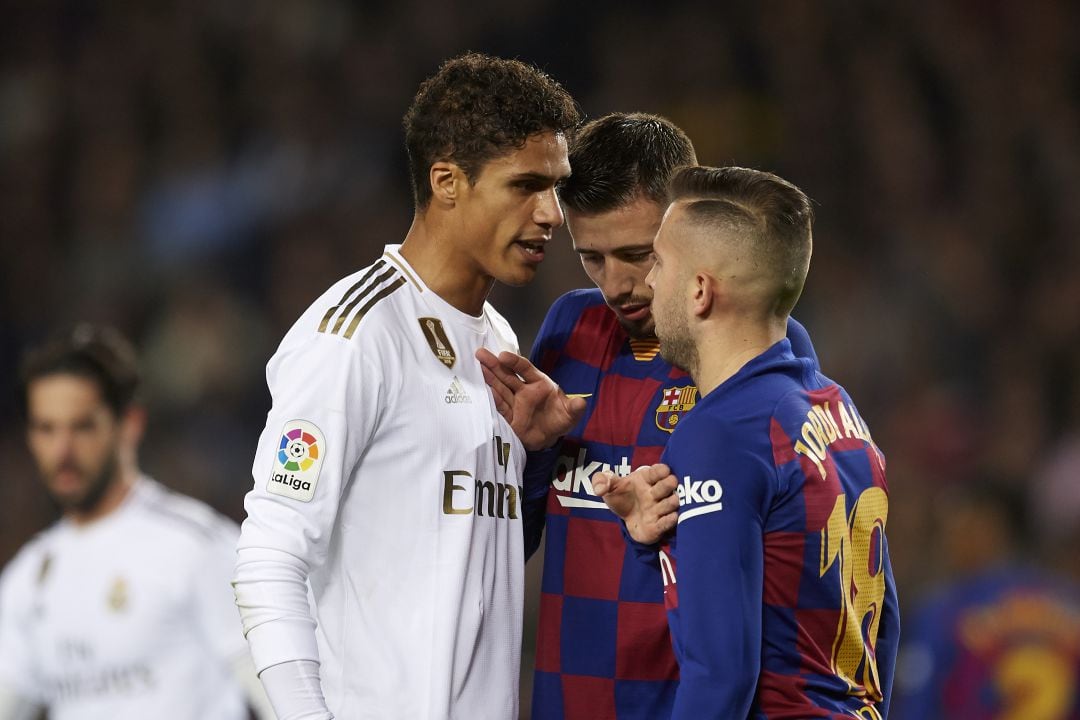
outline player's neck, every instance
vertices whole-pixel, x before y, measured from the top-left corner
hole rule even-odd
[[[438,236],[418,214],[415,218],[399,251],[428,288],[453,307],[473,317],[482,314],[484,304],[494,285],[494,278],[486,275],[462,253],[456,252],[452,243],[445,241],[440,242]]]
[[[699,330],[698,345],[698,366],[694,378],[702,397],[714,390],[737,373],[744,366],[785,336],[774,324],[766,325],[761,323],[736,321],[729,323],[711,323],[703,325]]]
[[[136,480],[138,473],[136,469],[119,469],[116,476],[105,490],[98,502],[89,509],[80,510],[72,509],[67,511],[65,515],[74,524],[78,526],[85,526],[97,521],[109,515],[119,508],[128,495]]]

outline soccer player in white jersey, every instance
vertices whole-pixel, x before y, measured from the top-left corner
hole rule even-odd
[[[173,493],[141,473],[135,457],[145,418],[136,401],[138,373],[133,350],[115,331],[83,325],[26,355],[21,380],[29,448],[49,494],[62,513],[60,521],[27,543],[5,569],[0,580],[0,720],[34,718],[44,709],[52,720],[246,720],[245,689],[261,720],[273,719],[273,712],[259,684],[244,641],[229,586],[237,527],[196,500]]]
[[[287,334],[266,369],[272,405],[253,466],[254,487],[247,497],[234,584],[247,638],[267,691],[280,718],[334,718],[506,720],[517,717],[524,567],[520,487],[524,448],[496,410],[473,354],[482,346],[496,352],[518,347],[511,328],[485,300],[495,281],[519,286],[533,279],[553,230],[564,222],[554,187],[570,173],[564,134],[579,121],[574,101],[556,81],[520,62],[470,54],[448,61],[421,86],[404,120],[415,204],[414,220],[402,245],[388,245],[379,260],[334,284],[307,310]]]

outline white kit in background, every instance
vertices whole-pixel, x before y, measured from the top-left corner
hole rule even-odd
[[[118,509],[82,526],[63,519],[28,543],[7,567],[0,585],[0,681],[21,697],[48,708],[49,720],[247,720],[243,691],[235,678],[236,666],[250,665],[229,585],[237,533],[236,525],[196,500],[172,492],[144,476],[136,481]]]

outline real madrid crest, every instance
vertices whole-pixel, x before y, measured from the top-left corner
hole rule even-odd
[[[660,405],[656,408],[656,417],[655,421],[658,428],[669,433],[673,432],[683,414],[691,410],[696,403],[698,388],[692,385],[682,387],[665,388],[662,392]]]
[[[456,356],[441,321],[437,318],[423,317],[418,319],[422,331],[435,357],[448,368],[452,368],[456,361]]]

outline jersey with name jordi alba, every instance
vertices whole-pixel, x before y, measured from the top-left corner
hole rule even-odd
[[[784,339],[742,367],[737,373],[700,400],[696,409],[672,435],[663,459],[679,480],[679,519],[675,536],[661,560],[672,636],[682,673],[672,718],[755,718],[850,716],[878,720],[887,715],[899,632],[899,617],[885,531],[889,508],[884,458],[847,393],[804,360],[796,359]]]
[[[116,511],[83,527],[62,520],[26,545],[5,571],[0,592],[0,672],[5,683],[26,698],[49,708],[49,717],[59,720],[120,720],[165,717],[181,720],[238,720],[248,717],[241,688],[233,678],[230,661],[246,651],[229,584],[235,552],[237,526],[198,501],[169,491],[148,478],[140,478]]]
[[[328,707],[341,718],[516,718],[523,595],[520,477],[525,452],[508,424],[498,414],[474,354],[481,345],[494,352],[518,349],[514,333],[489,304],[478,318],[459,312],[426,287],[394,245],[376,263],[337,283],[310,307],[287,334],[266,370],[273,403],[253,466],[255,487],[247,496],[235,585],[257,669],[292,660],[318,660]],[[311,586],[318,630],[308,608],[304,578]],[[264,592],[269,586],[286,590],[269,599]]]

